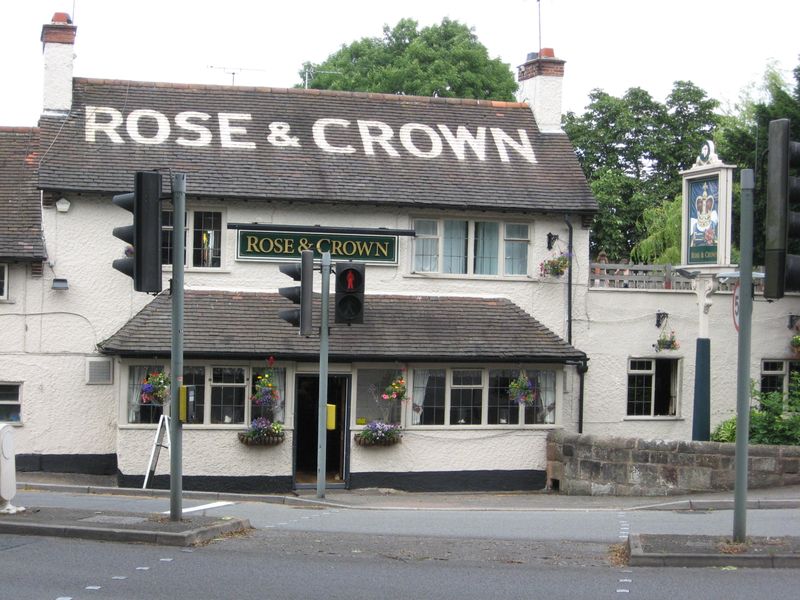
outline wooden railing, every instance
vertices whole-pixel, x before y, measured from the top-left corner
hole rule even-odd
[[[590,277],[589,286],[593,288],[609,288],[692,290],[691,279],[682,276],[670,265],[633,264],[619,263],[590,263]],[[718,291],[732,291],[738,280],[734,278],[726,280],[718,280]],[[761,278],[754,280],[756,291],[760,291],[763,283]]]

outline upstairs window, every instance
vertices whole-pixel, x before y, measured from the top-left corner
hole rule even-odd
[[[528,274],[529,226],[525,224],[485,221],[417,219],[414,223],[416,234],[414,242],[414,271],[420,273],[434,273],[490,276],[509,275],[523,276]]]
[[[185,216],[184,229],[185,256],[191,257],[191,262],[185,266],[196,268],[219,268],[221,264],[222,230],[222,213],[211,211],[187,211]],[[173,264],[174,238],[175,223],[173,211],[164,210],[162,214],[162,264],[169,265]]]
[[[21,384],[17,383],[4,383],[0,382],[0,422],[20,422],[21,418],[21,409],[20,396]]]

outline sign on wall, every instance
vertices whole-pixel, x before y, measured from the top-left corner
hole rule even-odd
[[[313,250],[315,258],[320,258],[324,252],[330,252],[332,260],[351,260],[370,263],[397,264],[397,236],[381,235],[318,233],[260,230],[238,230],[237,251],[237,260],[262,261],[283,261],[300,258],[302,250]]]

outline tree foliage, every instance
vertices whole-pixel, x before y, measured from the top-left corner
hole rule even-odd
[[[394,28],[384,25],[382,38],[364,38],[342,47],[320,64],[305,63],[299,74],[304,82],[308,72],[308,87],[319,89],[374,92],[394,94],[503,100],[513,101],[517,85],[509,65],[498,58],[490,59],[486,47],[481,44],[470,27],[445,17],[440,24],[418,29],[418,23],[411,19],[402,19]]]
[[[715,139],[718,152],[726,161],[739,167],[753,169],[756,177],[756,186],[754,202],[754,221],[753,260],[756,265],[763,264],[765,240],[766,190],[766,155],[769,121],[788,117],[791,121],[791,139],[800,141],[800,64],[793,70],[794,86],[784,80],[775,65],[768,65],[761,88],[761,99],[754,99],[752,90],[745,94],[735,112],[722,118]],[[739,240],[740,215],[737,189],[733,210],[733,240]],[[791,250],[799,254],[800,248],[796,247]]]
[[[665,103],[658,103],[642,88],[630,88],[620,99],[595,89],[590,95],[590,103],[581,117],[569,112],[565,117],[564,127],[576,149],[577,155],[600,207],[593,229],[590,249],[594,255],[603,249],[612,261],[628,256],[641,239],[647,237],[647,226],[642,218],[647,209],[656,209],[682,192],[679,172],[692,164],[704,141],[711,138],[718,120],[715,110],[719,104],[691,82],[676,81]],[[659,223],[657,216],[649,220],[650,225]]]

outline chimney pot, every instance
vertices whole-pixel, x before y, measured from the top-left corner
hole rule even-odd
[[[553,58],[555,57],[554,50],[553,48],[541,48],[540,52],[540,56],[543,58]]]
[[[69,14],[64,12],[56,12],[53,16],[51,22],[54,24],[62,23],[63,24],[68,24],[68,25],[72,24],[72,20]]]

